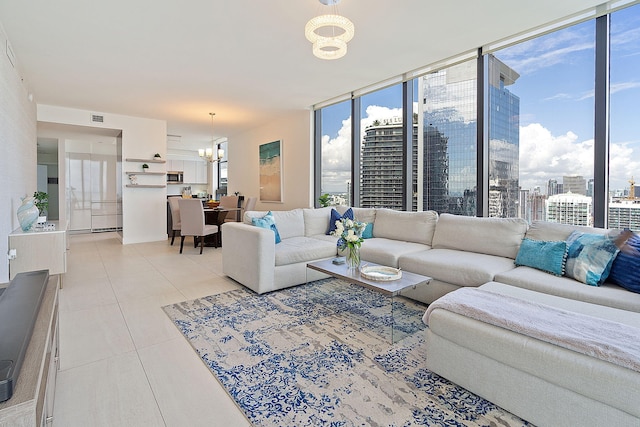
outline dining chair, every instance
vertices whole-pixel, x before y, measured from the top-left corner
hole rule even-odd
[[[175,196],[173,197],[169,197],[168,200],[171,214],[172,226],[172,231],[171,244],[173,246],[176,232],[180,232],[181,228],[181,224],[180,211],[178,201],[181,197],[179,196]]]
[[[249,197],[246,202],[245,206],[244,206],[240,220],[241,222],[244,217],[244,213],[248,211],[252,211],[255,210],[256,203],[257,201],[257,197]]]
[[[238,205],[239,196],[222,196],[220,199],[220,203],[219,207],[225,209],[238,209]],[[234,211],[233,213],[228,214],[226,218],[225,217],[225,222],[237,222],[238,215],[239,211]]]
[[[200,247],[200,254],[202,254],[203,250],[205,236],[218,233],[218,226],[205,223],[204,209],[200,199],[185,199],[181,198],[178,200],[181,220],[181,235],[180,254],[183,250],[184,240],[186,236],[193,236],[195,244],[199,239]]]

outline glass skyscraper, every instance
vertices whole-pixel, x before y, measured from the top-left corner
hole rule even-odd
[[[430,147],[430,156],[438,161],[425,163],[424,182],[439,185],[424,185],[424,210],[431,209],[441,212],[465,215],[477,215],[476,161],[477,115],[477,70],[475,61],[468,61],[422,77],[419,108],[422,108],[424,140],[425,147]],[[519,200],[519,98],[511,93],[505,86],[513,84],[519,75],[492,55],[488,55],[489,67],[489,208],[490,216],[517,217]],[[439,149],[441,154],[435,154]]]

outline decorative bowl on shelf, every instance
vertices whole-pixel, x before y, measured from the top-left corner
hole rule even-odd
[[[220,203],[219,201],[211,200],[207,202],[208,207],[213,209],[214,208],[218,207]]]
[[[402,271],[396,268],[384,266],[363,266],[360,272],[362,277],[370,280],[379,281],[391,281],[400,279],[402,276]]]

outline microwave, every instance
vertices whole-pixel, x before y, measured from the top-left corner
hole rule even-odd
[[[170,183],[183,183],[183,172],[181,171],[168,171],[167,174],[167,182]]]

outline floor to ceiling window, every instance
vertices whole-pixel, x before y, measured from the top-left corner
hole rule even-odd
[[[640,182],[636,185],[635,179],[640,180],[640,124],[637,118],[637,110],[640,99],[640,4],[611,14],[610,56],[610,149],[608,217],[610,228],[629,228],[636,231],[640,230]]]
[[[323,108],[321,112],[321,179],[320,193],[329,195],[329,205],[351,205],[351,152],[352,148],[351,127],[351,101],[346,101]]]
[[[489,211],[491,216],[524,218],[529,221],[544,220],[581,225],[592,225],[591,198],[587,194],[587,182],[594,177],[594,104],[593,100],[595,72],[595,21],[591,20],[495,52],[489,56],[489,141]],[[515,193],[520,186],[520,194]]]
[[[379,207],[402,210],[404,197],[403,186],[403,133],[402,110],[402,85],[396,85],[368,94],[361,97],[360,140],[360,199],[359,206],[364,207]]]
[[[349,117],[350,105],[361,115],[359,135],[342,147],[342,157],[355,153],[356,171],[346,170],[338,181],[346,182],[352,174],[359,181],[353,189],[358,197],[350,204],[412,210],[434,210],[440,213],[524,218],[529,222],[540,220],[579,225],[593,225],[640,230],[640,189],[635,188],[640,162],[640,123],[634,116],[640,96],[640,5],[635,5],[602,15],[602,8],[614,6],[608,3],[589,12],[593,18],[545,33],[539,29],[536,37],[521,36],[512,42],[502,41],[482,47],[483,56],[478,60],[469,52],[461,54],[461,63],[444,67],[425,67],[424,75],[394,86],[354,98],[340,105],[343,110],[342,119]],[[325,162],[328,143],[338,139],[341,127],[334,124],[335,136],[330,136],[323,123],[321,179],[323,189],[338,176]],[[402,123],[403,94],[408,108],[413,108],[413,134]],[[320,109],[323,119],[336,116],[332,106]],[[404,167],[403,160],[408,155],[412,160],[411,167]],[[605,107],[608,93],[610,102],[609,112]],[[412,206],[407,201],[409,193],[413,195]],[[413,151],[403,152],[410,143]],[[607,34],[611,54],[607,54]],[[484,127],[478,127],[478,115]],[[480,184],[477,177],[486,177]],[[478,75],[485,79],[479,84]],[[406,190],[405,183],[414,187]]]

